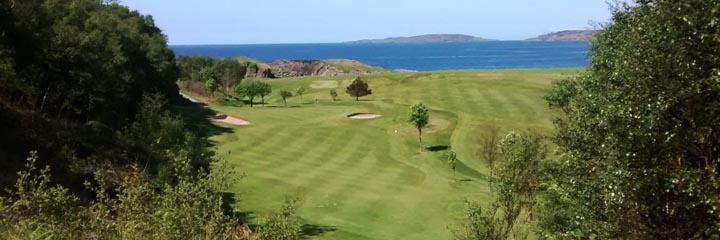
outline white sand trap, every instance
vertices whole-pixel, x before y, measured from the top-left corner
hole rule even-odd
[[[234,125],[244,126],[252,124],[250,122],[242,119],[230,116],[220,114],[213,117],[211,118],[215,121],[216,121],[233,125]]]
[[[377,114],[365,113],[356,113],[354,114],[349,115],[346,117],[353,119],[372,119],[381,117],[382,115]]]
[[[314,81],[314,82],[310,84],[310,87],[314,89],[326,89],[337,88],[338,84],[337,81]]]

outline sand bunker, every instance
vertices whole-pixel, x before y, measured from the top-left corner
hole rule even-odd
[[[215,121],[216,121],[233,125],[237,125],[242,126],[250,125],[251,123],[245,120],[230,116],[220,114],[215,116],[214,116],[211,118]]]
[[[382,116],[383,115],[368,113],[354,113],[356,114],[351,114],[347,116],[348,118],[355,119],[372,119],[377,118]]]
[[[309,87],[316,89],[326,89],[337,88],[338,84],[337,81],[315,81],[309,85],[311,86]]]

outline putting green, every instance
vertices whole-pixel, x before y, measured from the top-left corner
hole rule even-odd
[[[232,131],[211,138],[217,142],[218,154],[247,176],[231,186],[230,191],[238,194],[236,208],[256,217],[278,208],[287,196],[299,196],[303,200],[299,213],[303,219],[307,236],[317,239],[449,239],[451,234],[447,227],[462,219],[466,200],[486,202],[492,198],[486,180],[487,168],[478,156],[478,137],[489,124],[496,124],[503,131],[533,129],[544,133],[552,129],[550,113],[543,98],[551,82],[581,71],[577,69],[546,69],[541,70],[459,71],[409,73],[392,73],[363,77],[369,84],[374,93],[358,102],[344,93],[344,87],[353,77],[310,77],[268,80],[273,86],[274,97],[268,98],[268,106],[243,107],[211,106],[214,110],[253,122],[251,126],[232,126]],[[407,108],[415,102],[423,102],[431,108],[431,122],[423,137],[424,145],[438,151],[420,151],[416,132],[405,123]],[[444,157],[444,146],[452,146],[461,162],[458,166],[456,181]],[[281,99],[275,95],[282,90],[294,90],[302,85],[308,90],[302,101],[296,96],[288,99],[288,107],[284,107]],[[332,101],[328,89],[310,87],[320,81],[328,87],[336,83],[340,101]],[[346,118],[352,113],[376,113],[383,117],[362,121]]]

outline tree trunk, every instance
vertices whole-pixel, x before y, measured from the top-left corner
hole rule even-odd
[[[253,102],[254,98],[252,97],[249,98],[250,102],[250,106],[253,107]]]
[[[287,107],[287,103],[285,98],[283,98],[284,103],[285,107]]]
[[[359,96],[356,96],[356,101],[359,101]]]
[[[265,104],[264,100],[264,96],[261,96],[261,103],[264,107]]]
[[[419,139],[421,150],[421,151],[425,151],[424,150],[422,142],[422,128],[420,127],[418,127]]]

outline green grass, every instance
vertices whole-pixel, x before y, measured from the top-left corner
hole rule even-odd
[[[392,73],[363,77],[373,89],[373,94],[357,102],[344,93],[344,88],[354,77],[311,77],[267,80],[274,86],[268,106],[242,107],[212,106],[214,110],[248,120],[254,125],[241,127],[226,125],[232,131],[211,138],[217,143],[218,153],[247,176],[230,187],[230,191],[238,194],[237,209],[258,216],[278,208],[287,196],[300,196],[303,203],[299,212],[312,239],[449,239],[451,235],[447,227],[462,219],[465,199],[487,203],[492,197],[486,179],[488,169],[478,156],[478,136],[486,125],[497,124],[504,133],[511,130],[548,132],[552,129],[550,113],[543,98],[551,82],[576,73],[581,69],[547,69],[543,70],[461,71],[410,73]],[[405,123],[406,110],[415,102],[423,102],[431,108],[431,125],[424,137],[425,146],[450,146],[458,153],[458,181],[453,181],[452,172],[445,160],[444,152],[420,151],[415,131]],[[309,88],[314,81],[337,81],[340,101],[333,102],[328,94],[329,90]],[[282,90],[293,90],[304,85],[308,90],[302,101],[297,96],[288,100],[290,107],[283,107],[282,100],[276,95]],[[344,116],[359,112],[382,113],[382,118],[370,120],[352,120]]]

